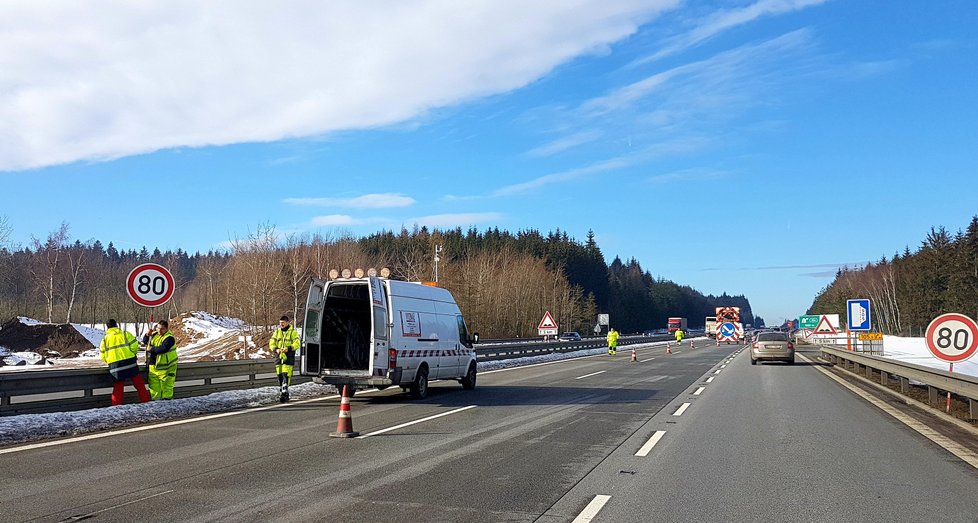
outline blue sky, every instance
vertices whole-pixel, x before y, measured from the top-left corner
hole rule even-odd
[[[365,234],[405,226],[562,230],[582,241],[591,228],[607,258],[636,258],[650,273],[711,293],[745,294],[769,324],[802,314],[840,265],[864,263],[918,245],[932,225],[960,229],[978,212],[973,187],[978,168],[978,3],[972,1],[654,0],[527,2],[507,1],[298,2],[270,5],[260,2],[42,2],[13,0],[0,4],[0,212],[10,229],[8,244],[25,245],[68,222],[73,239],[113,241],[119,246],[207,251],[268,223],[284,234],[309,232]]]

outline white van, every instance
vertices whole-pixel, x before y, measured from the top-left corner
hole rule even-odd
[[[476,382],[476,357],[471,337],[454,298],[447,290],[424,284],[369,276],[328,280],[313,279],[309,289],[300,355],[300,374],[313,377],[314,382],[339,386],[348,385],[354,390],[372,387],[382,389],[395,385],[411,391],[415,397],[424,398],[428,392],[428,382],[432,379],[457,379],[465,390],[474,389]]]

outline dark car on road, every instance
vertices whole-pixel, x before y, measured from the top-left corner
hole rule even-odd
[[[558,340],[563,341],[579,341],[582,339],[580,334],[577,332],[566,332],[559,335]]]

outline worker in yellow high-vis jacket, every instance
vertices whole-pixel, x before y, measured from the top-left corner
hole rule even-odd
[[[619,334],[614,328],[611,328],[607,335],[608,351],[609,355],[615,355],[617,349]]]
[[[144,381],[138,367],[136,356],[139,350],[138,341],[132,333],[119,329],[116,319],[108,319],[106,323],[107,330],[100,344],[100,355],[102,360],[108,364],[109,371],[114,381],[110,404],[114,406],[123,404],[125,381],[131,380],[141,402],[150,402],[150,396],[145,387]]]
[[[146,347],[147,355],[149,390],[152,400],[170,400],[173,396],[174,386],[177,367],[177,347],[176,340],[169,328],[168,321],[160,320],[143,338],[143,343]]]
[[[279,320],[279,328],[273,334],[269,343],[270,350],[276,360],[276,373],[279,379],[281,393],[279,402],[287,402],[289,398],[289,386],[292,377],[296,351],[300,346],[299,336],[295,328],[290,325],[290,318],[284,314]]]

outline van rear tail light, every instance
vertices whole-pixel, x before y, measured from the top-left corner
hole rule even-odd
[[[394,348],[390,348],[389,351],[389,366],[388,366],[390,370],[394,370],[396,368],[397,356],[397,350]]]
[[[753,350],[758,348],[758,342],[754,342],[752,345]]]
[[[788,348],[792,350],[794,350],[794,344],[791,342],[788,343]]]

